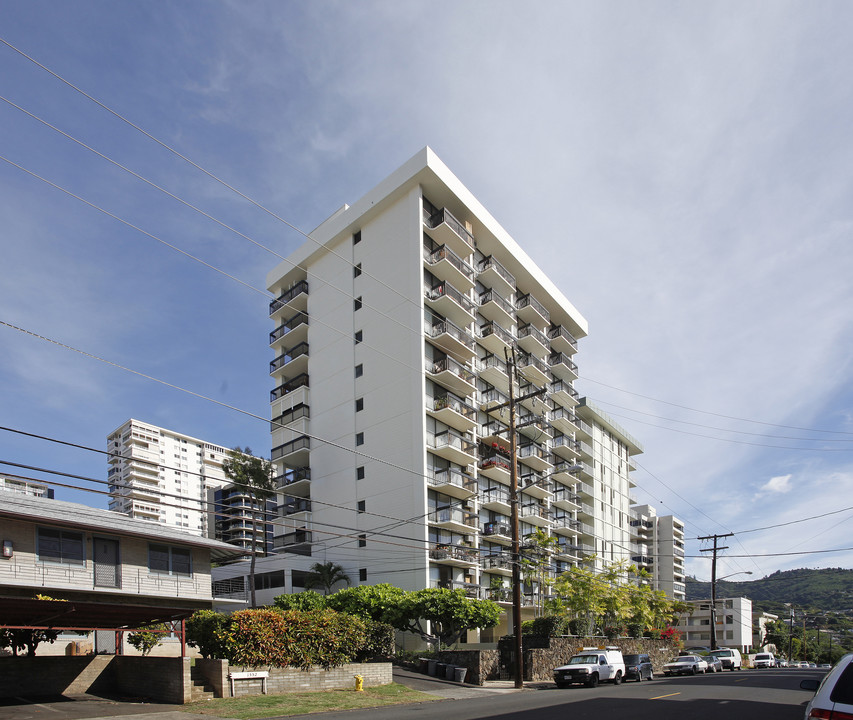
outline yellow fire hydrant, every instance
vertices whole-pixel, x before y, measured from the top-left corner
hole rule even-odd
[[[354,675],[355,683],[355,692],[364,692],[363,683],[363,676],[359,675]]]

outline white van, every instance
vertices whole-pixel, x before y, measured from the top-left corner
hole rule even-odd
[[[721,648],[708,653],[709,655],[718,657],[721,661],[723,669],[728,669],[732,671],[742,669],[742,657],[738,649]]]
[[[776,664],[774,656],[772,653],[758,653],[754,656],[753,663],[753,668],[774,668]]]
[[[558,688],[565,688],[574,683],[582,683],[589,687],[595,687],[600,682],[611,682],[616,685],[620,684],[624,678],[625,672],[625,665],[621,650],[615,645],[605,647],[584,647],[570,659],[566,665],[555,668],[553,672],[554,680]]]

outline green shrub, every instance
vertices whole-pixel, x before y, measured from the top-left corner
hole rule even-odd
[[[281,610],[299,610],[304,611],[325,609],[327,606],[326,601],[326,597],[312,590],[307,590],[299,593],[287,594],[279,595],[274,598],[274,606]]]
[[[198,610],[185,623],[187,644],[198,649],[204,658],[226,658],[225,647],[219,635],[223,628],[229,621],[228,617],[212,610]]]
[[[364,621],[329,610],[298,611],[260,608],[239,611],[232,614],[227,625],[217,634],[225,646],[226,657],[232,664],[253,667],[264,666],[309,668],[315,664],[326,668],[338,666],[353,660],[365,645],[366,633]]]
[[[356,656],[357,661],[361,662],[385,660],[393,657],[396,653],[395,642],[396,633],[394,627],[388,624],[370,620],[365,620],[366,631],[365,636],[365,643]]]
[[[522,622],[522,634],[543,637],[551,637],[564,635],[568,634],[568,619],[563,616],[549,615]]]

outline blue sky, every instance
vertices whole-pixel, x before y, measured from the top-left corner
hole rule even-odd
[[[0,37],[306,233],[344,203],[351,203],[425,145],[429,144],[590,321],[590,335],[581,343],[579,388],[643,442],[636,497],[686,521],[690,537],[737,531],[722,562],[718,575],[750,570],[757,576],[792,567],[853,567],[853,552],[758,556],[852,547],[851,511],[759,532],[742,532],[853,507],[853,364],[853,237],[852,48],[848,40],[853,6],[842,2],[592,3],[428,2],[51,2],[3,0]],[[255,414],[269,416],[267,299],[8,164],[0,161],[0,319]],[[267,271],[305,239],[4,45],[0,45],[0,95],[275,251],[270,254],[128,174],[5,102],[0,102],[0,155],[144,230],[262,290]],[[267,424],[0,326],[0,425],[103,448],[107,434],[131,416],[225,445],[269,451]],[[0,460],[106,479],[104,457],[0,431]],[[104,497],[59,489],[56,496],[106,507]],[[688,568],[707,580],[707,560],[690,559]],[[692,541],[687,555],[699,556],[702,544]]]

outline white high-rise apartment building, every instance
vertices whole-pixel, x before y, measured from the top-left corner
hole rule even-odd
[[[0,491],[16,492],[36,497],[54,498],[54,490],[43,483],[36,481],[28,480],[0,475]]]
[[[686,600],[685,587],[684,550],[684,523],[674,516],[658,516],[654,507],[650,505],[642,505],[633,507],[632,536],[636,549],[636,554],[632,556],[632,560],[637,566],[646,570],[653,589],[664,591],[670,598],[682,601]]]
[[[601,412],[580,402],[575,388],[577,340],[588,334],[585,318],[429,148],[425,148],[351,207],[346,205],[310,234],[311,239],[268,275],[268,287],[277,299],[270,304],[273,390],[271,394],[272,454],[282,494],[282,517],[277,525],[275,547],[341,563],[355,582],[371,584],[386,582],[408,589],[431,587],[463,588],[472,596],[508,600],[510,528],[507,352],[514,349],[523,380],[518,395],[545,388],[547,394],[519,404],[519,471],[521,535],[541,529],[560,540],[554,563],[563,568],[594,553],[607,560],[630,556],[630,457],[640,445]],[[524,588],[529,611],[542,589],[532,582]]]
[[[181,528],[192,534],[213,537],[217,536],[212,508],[213,492],[229,485],[221,465],[228,455],[229,449],[187,435],[136,420],[131,418],[107,437],[107,449],[110,453],[108,477],[110,493],[109,509],[137,518]]]

